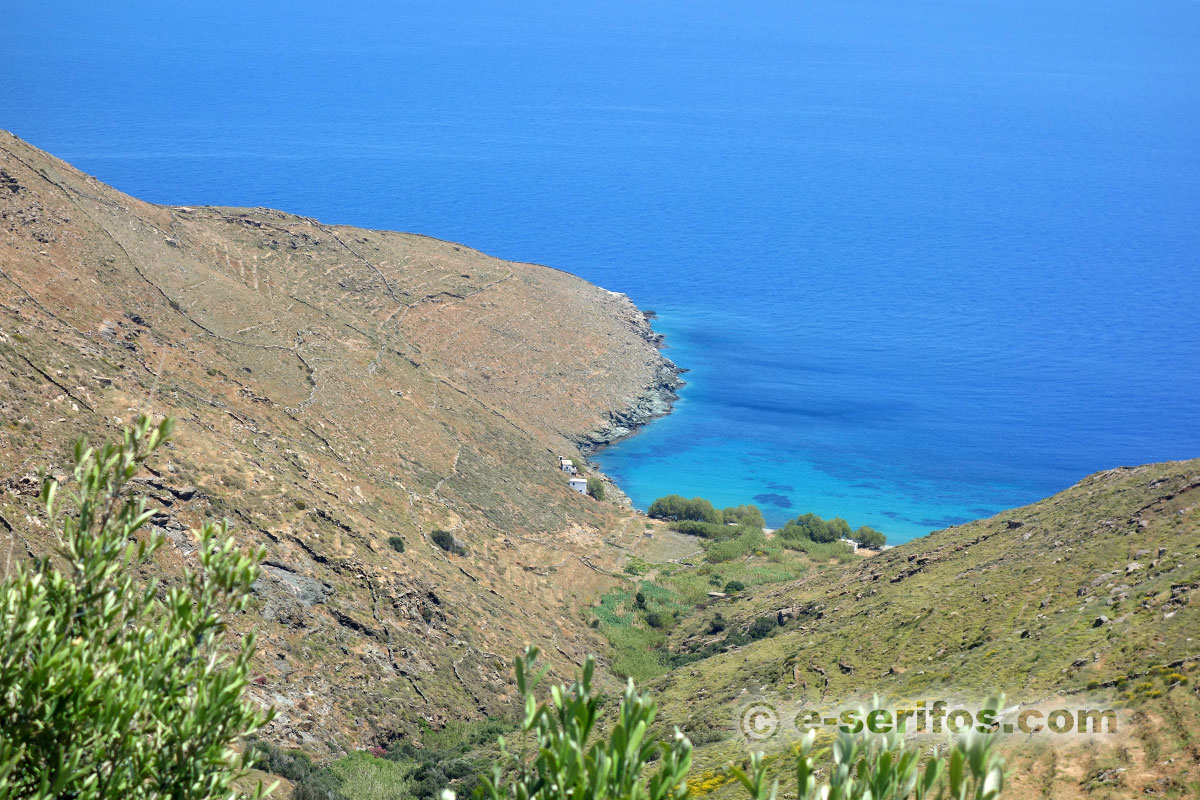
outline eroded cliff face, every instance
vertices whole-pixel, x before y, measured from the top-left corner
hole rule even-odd
[[[50,537],[33,510],[37,467],[64,468],[69,441],[81,431],[100,441],[141,410],[179,417],[179,437],[143,485],[162,511],[153,522],[171,538],[161,562],[165,576],[193,555],[188,528],[206,517],[229,517],[240,540],[269,547],[254,611],[243,622],[260,630],[260,675],[252,692],[281,712],[268,736],[315,751],[359,746],[403,734],[419,722],[498,712],[513,697],[506,662],[526,641],[538,641],[563,671],[602,646],[578,612],[620,561],[620,543],[638,536],[625,509],[570,492],[555,457],[612,437],[614,429],[662,412],[676,375],[644,317],[628,299],[556,270],[494,259],[458,245],[413,235],[334,226],[268,209],[157,207],[124,195],[8,134],[0,132],[0,450],[6,496],[0,500],[0,546],[33,555],[47,550]],[[450,530],[467,547],[467,556],[447,554],[429,539],[434,529]],[[404,553],[387,545],[394,535],[404,539]]]

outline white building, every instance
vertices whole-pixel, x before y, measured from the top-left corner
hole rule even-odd
[[[582,494],[587,494],[587,480],[581,477],[573,477],[568,480],[568,484],[570,488]]]
[[[560,469],[564,472],[571,474],[577,474],[578,470],[574,465],[572,460],[560,456]]]

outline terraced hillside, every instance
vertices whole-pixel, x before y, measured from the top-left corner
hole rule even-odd
[[[494,259],[460,246],[417,236],[344,227],[263,209],[163,207],[131,199],[6,133],[0,133],[0,476],[0,547],[35,555],[50,544],[32,508],[38,467],[63,465],[65,449],[79,430],[102,440],[140,410],[177,415],[180,434],[169,459],[160,460],[146,488],[163,510],[154,520],[173,540],[164,569],[193,552],[186,528],[206,516],[229,516],[242,540],[265,543],[270,551],[252,623],[260,632],[262,657],[254,694],[280,711],[269,737],[319,753],[379,742],[420,723],[484,716],[504,706],[511,692],[504,659],[536,635],[560,667],[569,667],[602,643],[584,624],[578,606],[624,557],[607,539],[620,539],[629,511],[618,502],[601,503],[568,490],[555,456],[601,441],[663,409],[678,379],[644,318],[628,299],[552,269]],[[454,536],[450,553],[430,539],[436,529]]]

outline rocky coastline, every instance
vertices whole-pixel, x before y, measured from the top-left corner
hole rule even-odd
[[[649,321],[655,317],[654,312],[637,309],[631,300],[623,294],[613,293],[622,298],[634,313],[626,315],[628,322],[641,337],[659,350],[653,376],[638,394],[632,397],[625,408],[608,412],[602,425],[577,437],[575,441],[582,454],[589,456],[633,434],[642,427],[672,411],[674,402],[678,399],[678,389],[685,384],[680,376],[687,372],[660,352],[665,346],[665,336],[653,330]]]

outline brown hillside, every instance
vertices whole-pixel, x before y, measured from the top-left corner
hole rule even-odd
[[[258,593],[261,675],[253,692],[281,711],[270,736],[312,750],[347,748],[385,739],[424,718],[435,724],[451,715],[479,716],[496,710],[510,693],[504,660],[533,637],[565,669],[601,644],[581,623],[576,603],[605,580],[620,552],[604,540],[620,536],[629,511],[570,492],[555,457],[620,431],[613,419],[636,422],[663,410],[677,379],[643,316],[628,299],[551,268],[501,261],[457,245],[413,235],[333,226],[267,209],[157,207],[124,195],[5,132],[0,134],[0,452],[7,496],[0,499],[0,546],[40,554],[49,544],[33,508],[37,467],[64,465],[65,447],[80,430],[102,440],[141,410],[178,416],[179,438],[146,486],[163,510],[154,520],[172,538],[166,565],[189,558],[193,546],[186,529],[206,516],[229,516],[240,539],[268,545],[269,559]],[[448,555],[429,538],[440,527],[465,544],[467,556]],[[402,554],[387,545],[393,535],[406,543]]]

